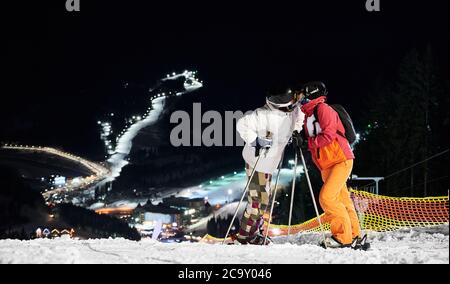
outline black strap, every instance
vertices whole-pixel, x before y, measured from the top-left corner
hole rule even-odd
[[[319,104],[314,108],[314,112],[315,120],[313,123],[314,127],[314,135],[317,136],[317,131],[315,123],[317,122],[320,125],[318,114],[318,106],[321,104]],[[338,130],[337,129],[337,134],[347,139],[345,135],[345,134]],[[340,119],[339,115],[338,113],[339,121]]]

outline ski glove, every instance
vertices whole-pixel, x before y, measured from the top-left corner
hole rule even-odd
[[[271,147],[273,143],[272,139],[263,138],[259,138],[259,136],[255,141],[251,143],[251,146],[261,149],[267,149],[271,148]]]
[[[304,130],[300,131],[302,132],[295,131],[293,132],[292,141],[294,147],[302,149],[307,149],[308,145],[308,142],[304,134]]]
[[[264,138],[260,138],[258,137],[252,144],[251,142],[251,146],[255,147],[255,157],[258,157],[260,154],[260,150],[263,149],[269,150],[273,143],[274,142],[270,139]]]

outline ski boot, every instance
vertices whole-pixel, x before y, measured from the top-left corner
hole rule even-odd
[[[355,238],[351,244],[343,244],[339,241],[333,236],[330,237],[328,237],[323,241],[320,244],[321,247],[327,249],[345,248],[358,249],[357,242],[357,241]]]
[[[367,239],[369,239],[368,238],[367,234],[362,237],[356,237],[352,240],[355,241],[356,241],[356,249],[364,250],[365,251],[369,250],[371,246]]]
[[[248,243],[252,245],[269,245],[273,244],[273,242],[271,238],[267,237],[267,241],[265,238],[265,235],[258,232]]]
[[[249,243],[249,238],[242,238],[237,235],[239,234],[230,234],[230,237],[231,241],[226,243],[229,245],[248,245]]]

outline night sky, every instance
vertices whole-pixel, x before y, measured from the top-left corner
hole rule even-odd
[[[200,78],[205,81],[208,95],[225,107],[231,102],[242,102],[241,110],[255,109],[263,104],[267,89],[280,88],[310,80],[323,80],[330,88],[330,101],[344,104],[353,114],[355,121],[367,110],[367,98],[379,79],[393,80],[402,57],[412,48],[423,50],[430,43],[444,73],[448,76],[448,1],[382,1],[382,13],[368,13],[365,9],[365,1],[295,1],[310,4],[282,5],[277,0],[265,5],[258,2],[247,4],[206,4],[191,5],[172,3],[164,7],[153,4],[130,4],[144,1],[81,1],[81,13],[69,13],[65,11],[64,0],[53,1],[34,1],[37,7],[25,5],[9,9],[10,18],[6,24],[6,51],[2,51],[2,101],[0,105],[0,140],[46,145],[59,146],[84,155],[95,155],[102,147],[97,130],[96,120],[105,112],[105,103],[116,99],[123,83],[129,83],[145,90],[156,80],[168,73],[192,69],[198,70]]]

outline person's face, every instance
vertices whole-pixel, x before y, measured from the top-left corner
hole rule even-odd
[[[299,101],[303,100],[305,96],[303,92],[301,92],[297,95],[299,96]]]
[[[306,96],[304,92],[300,92],[298,95],[299,97],[299,101],[301,105],[302,105],[306,104],[309,100],[306,99]]]
[[[304,97],[304,95],[302,91],[297,91],[299,92],[295,92],[294,95],[294,103],[299,102],[301,102]]]

